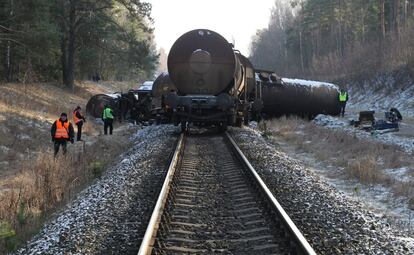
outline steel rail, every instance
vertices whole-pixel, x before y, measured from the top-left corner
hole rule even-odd
[[[160,221],[170,189],[170,185],[172,181],[180,155],[182,151],[184,144],[185,135],[181,134],[178,142],[172,159],[164,182],[154,209],[147,228],[139,250],[138,255],[144,255],[151,254],[152,249],[155,239],[159,225]]]
[[[279,203],[254,169],[229,133],[226,131],[226,136],[233,151],[236,156],[244,166],[257,188],[262,191],[261,193],[268,202],[270,206],[271,211],[277,215],[287,235],[291,245],[290,246],[296,250],[296,254],[316,255],[316,253]],[[184,146],[185,135],[183,133],[179,139],[162,188],[147,228],[139,250],[138,255],[147,255],[152,253],[158,230],[161,219],[169,193],[171,185]]]
[[[280,204],[276,199],[258,174],[240,149],[234,140],[226,130],[226,135],[233,147],[236,153],[239,158],[246,166],[258,186],[263,192],[270,203],[280,217],[284,225],[289,233],[289,236],[293,238],[295,243],[299,244],[300,248],[299,252],[302,254],[316,255],[316,253],[305,238],[285,211]]]

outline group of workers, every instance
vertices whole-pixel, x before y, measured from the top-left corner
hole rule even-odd
[[[51,129],[51,133],[52,141],[54,144],[54,152],[55,158],[58,153],[61,146],[64,154],[66,154],[67,150],[67,143],[69,142],[74,143],[74,138],[75,134],[74,129],[72,123],[68,119],[67,113],[62,112],[60,118],[53,123]],[[82,114],[80,105],[73,110],[73,118],[74,122],[77,127],[77,141],[82,141],[82,129],[83,125],[86,121],[86,117]],[[113,110],[106,104],[103,113],[102,117],[104,124],[104,134],[107,135],[109,130],[109,134],[112,135],[113,131],[113,121],[114,117],[113,114]]]

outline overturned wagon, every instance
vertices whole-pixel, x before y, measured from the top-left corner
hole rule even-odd
[[[337,115],[340,113],[340,107],[338,99],[339,93],[339,87],[333,84],[324,82],[303,80],[298,79],[278,78],[271,74],[266,75],[262,74],[256,76],[257,81],[261,84],[261,91],[263,103],[263,114],[267,116],[273,116],[277,117],[285,115],[295,115],[312,119],[318,114]]]
[[[171,80],[169,75],[168,72],[163,72],[157,77],[153,84],[152,89],[152,96],[155,98],[162,98],[160,97],[165,96],[171,91],[175,91],[177,90],[175,86]]]
[[[114,111],[114,112],[118,112],[119,110],[119,100],[121,97],[121,93],[114,93],[112,94],[98,94],[91,97],[88,102],[86,106],[86,112],[90,115],[96,118],[101,118],[105,105],[107,105],[111,107]]]
[[[131,89],[126,93],[122,93],[118,92],[110,94],[98,94],[91,97],[87,104],[86,109],[87,113],[92,116],[96,118],[102,117],[103,110],[105,105],[107,105],[113,109],[114,114],[120,121],[125,120],[132,120],[136,121],[147,120],[151,118],[151,114],[153,109],[151,97],[152,89],[152,82],[147,81],[140,88],[135,90]]]

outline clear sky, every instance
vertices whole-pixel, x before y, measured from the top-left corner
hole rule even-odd
[[[162,47],[168,53],[172,45],[179,36],[193,29],[202,28],[210,29],[219,33],[223,36],[230,42],[235,42],[235,47],[245,55],[249,56],[249,47],[252,37],[258,29],[262,29],[268,25],[271,9],[275,0],[143,0],[152,4],[152,16],[154,20],[155,34],[155,40],[158,48]]]

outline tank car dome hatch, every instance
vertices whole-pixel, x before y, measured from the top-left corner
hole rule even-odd
[[[273,71],[263,70],[256,69],[255,72],[255,77],[256,81],[261,81],[266,82],[275,83],[279,85],[283,85],[284,84],[283,79],[274,72]]]
[[[233,50],[229,42],[219,34],[213,31],[205,29],[197,29],[186,33],[176,40],[172,47],[168,56],[168,70],[171,80],[177,88],[180,94],[186,95],[189,94],[194,94],[217,95],[226,90],[234,78],[236,61]]]

